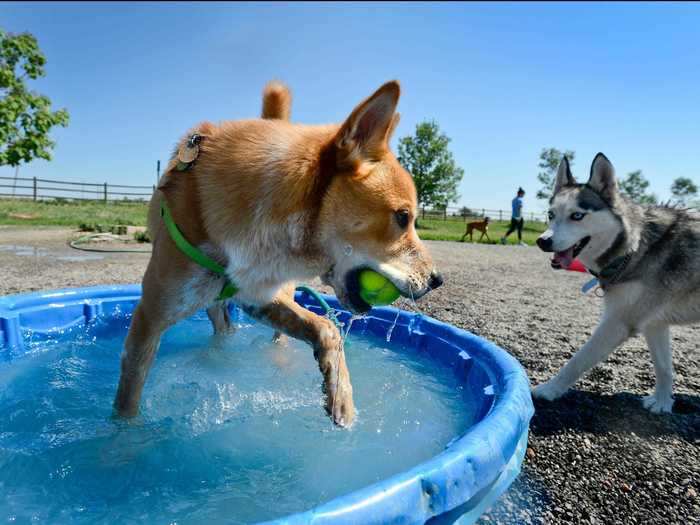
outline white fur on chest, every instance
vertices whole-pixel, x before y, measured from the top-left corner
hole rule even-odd
[[[288,282],[315,277],[320,272],[312,260],[305,256],[304,252],[306,239],[305,218],[304,214],[293,214],[285,223],[277,225],[264,221],[259,221],[260,225],[248,234],[226,244],[224,250],[228,260],[227,274],[239,289],[239,296],[245,302],[264,304],[271,302],[281,287]]]

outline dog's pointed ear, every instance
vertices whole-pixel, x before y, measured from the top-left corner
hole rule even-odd
[[[347,167],[356,167],[364,161],[379,159],[387,150],[390,136],[398,122],[398,117],[395,113],[400,94],[400,87],[398,81],[390,81],[383,85],[372,95],[356,107],[340,128],[335,140],[338,153],[338,163]]]
[[[565,154],[559,164],[555,182],[554,190],[554,194],[556,194],[561,190],[566,187],[570,186],[574,186],[576,182],[571,172],[569,163],[568,159]]]
[[[588,184],[594,190],[609,203],[614,201],[617,191],[617,185],[614,167],[607,157],[602,153],[598,153],[592,162]]]
[[[400,113],[395,113],[392,120],[391,124],[387,132],[386,138],[387,144],[393,135],[400,121]]]

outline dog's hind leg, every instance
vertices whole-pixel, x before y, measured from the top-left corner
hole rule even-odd
[[[235,326],[232,324],[228,307],[228,301],[218,301],[206,309],[207,314],[213,326],[215,334],[233,334],[235,331]]]
[[[117,414],[123,417],[134,417],[138,412],[139,404],[146,377],[158,349],[161,334],[167,327],[163,319],[149,317],[147,308],[140,302],[134,311],[124,350],[121,361],[121,372],[118,389],[114,402],[114,407]]]
[[[125,417],[135,416],[138,412],[141,395],[148,373],[158,349],[161,335],[170,326],[191,315],[204,305],[211,304],[221,288],[220,282],[207,276],[203,271],[197,269],[199,275],[191,273],[186,280],[182,274],[168,274],[161,268],[156,268],[156,262],[152,257],[143,280],[143,293],[140,301],[134,311],[121,360],[121,373],[114,405],[117,415]],[[173,269],[174,265],[167,267]]]
[[[601,362],[629,337],[631,329],[619,319],[610,317],[604,317],[601,323],[596,329],[591,337],[585,344],[565,365],[552,379],[533,388],[532,393],[534,397],[553,401],[562,395],[586,372]]]
[[[647,396],[643,399],[643,406],[654,413],[671,413],[673,404],[673,373],[672,352],[670,344],[670,330],[668,325],[652,325],[644,328],[644,335],[648,345],[652,358],[656,377],[656,381],[654,394]]]
[[[355,411],[349,373],[347,368],[340,334],[336,326],[327,318],[318,316],[295,303],[287,294],[280,293],[272,303],[259,307],[243,307],[250,315],[291,336],[309,343],[314,348],[314,354],[324,378],[324,391],[326,395],[326,410],[336,424],[342,426],[350,426],[354,419]]]

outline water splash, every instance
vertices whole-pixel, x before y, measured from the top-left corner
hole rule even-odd
[[[413,334],[417,326],[419,326],[423,316],[422,313],[416,313],[415,315],[411,316],[409,323],[407,327],[408,333],[409,336]]]
[[[401,311],[397,309],[397,311],[396,315],[392,324],[389,328],[386,335],[386,342],[390,342],[392,335],[399,318]]]
[[[16,516],[16,523],[43,522],[96,522],[111,514],[123,517],[123,521],[257,523],[300,511],[408,469],[440,452],[454,436],[463,434],[473,421],[476,402],[459,390],[461,379],[429,355],[403,351],[367,335],[348,334],[355,319],[344,316],[343,335],[353,350],[346,355],[352,375],[356,405],[361,412],[351,431],[331,431],[322,407],[321,376],[307,344],[292,339],[283,351],[268,344],[273,330],[242,317],[243,328],[224,342],[210,338],[209,320],[203,314],[177,324],[164,335],[162,347],[151,371],[139,422],[120,425],[110,418],[126,326],[120,318],[107,317],[97,340],[80,340],[74,330],[49,341],[34,340],[41,354],[25,355],[11,365],[0,366],[0,447],[4,455],[0,478],[3,494],[22,494],[22,499],[0,498],[0,524]],[[282,351],[285,363],[274,363]],[[328,457],[333,458],[330,476]]]
[[[347,327],[344,332],[342,342],[343,340],[343,347],[345,347],[346,341],[351,329],[352,325],[355,321],[360,319],[364,317],[363,315],[354,314],[349,318],[347,323]]]

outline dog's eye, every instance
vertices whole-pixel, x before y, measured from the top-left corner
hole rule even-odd
[[[550,221],[553,220],[554,220],[555,216],[554,212],[550,211],[548,213],[548,217]]]
[[[575,212],[570,215],[571,220],[578,221],[582,220],[585,216],[586,214],[582,212]]]
[[[396,221],[400,228],[405,229],[408,227],[410,218],[408,210],[398,210],[395,214]]]

